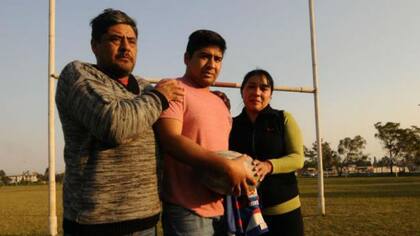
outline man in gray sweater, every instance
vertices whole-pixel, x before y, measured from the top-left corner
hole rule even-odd
[[[66,166],[63,188],[63,225],[64,235],[155,235],[155,226],[159,219],[160,205],[158,194],[155,136],[152,127],[162,111],[166,109],[169,101],[183,101],[184,89],[174,80],[164,80],[153,87],[146,81],[135,77],[131,74],[136,61],[138,34],[135,21],[122,11],[107,9],[91,21],[92,31],[91,47],[97,61],[95,65],[76,61],[69,63],[61,72],[57,87],[56,100],[65,140],[64,157]]]

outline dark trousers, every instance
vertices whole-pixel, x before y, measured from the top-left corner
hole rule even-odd
[[[196,214],[190,210],[177,205],[169,203],[163,203],[162,226],[163,226],[164,236],[225,236],[227,231],[226,226],[225,220],[222,216],[214,217],[202,217]]]
[[[297,209],[292,211],[281,215],[264,215],[264,219],[268,226],[269,230],[268,234],[264,234],[264,236],[303,236],[304,234],[303,220],[300,207]]]
[[[151,228],[134,232],[126,234],[120,235],[123,236],[156,236],[157,234],[156,227],[152,227],[154,228]],[[79,236],[79,234],[68,233],[64,232],[63,236]],[[108,234],[104,234],[100,233],[102,234],[96,234],[97,235],[105,236]],[[95,235],[95,233],[91,235],[93,236]],[[110,235],[115,235],[113,234],[112,234]]]
[[[63,219],[63,236],[94,236],[98,235],[103,236],[156,236],[156,224],[159,218],[159,214],[145,219],[137,219],[118,222],[111,223],[95,224],[80,224],[71,220]]]

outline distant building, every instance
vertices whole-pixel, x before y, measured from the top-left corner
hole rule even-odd
[[[373,173],[391,173],[391,168],[388,166],[383,166],[381,167],[374,167],[373,169]],[[408,168],[409,167],[403,166],[398,166],[394,165],[393,167],[392,165],[392,173],[406,172],[410,172]]]
[[[301,170],[300,175],[302,176],[313,177],[317,176],[318,172],[317,169],[311,167],[307,167],[309,168],[303,169]]]
[[[33,183],[38,182],[38,176],[39,174],[35,172],[25,171],[20,175],[16,175],[6,176],[10,179],[9,180],[8,184],[18,184],[24,182],[28,182]]]
[[[349,164],[346,166],[344,166],[342,170],[343,174],[346,174],[357,173],[357,165],[355,164]]]
[[[360,175],[364,175],[369,176],[373,174],[391,173],[391,168],[388,166],[381,166],[363,165],[359,166],[355,164],[348,164],[340,169],[334,166],[330,168],[325,169],[323,172],[324,176],[328,177],[333,176],[339,176]],[[392,173],[396,174],[401,173],[420,172],[420,166],[415,166],[410,168],[406,166],[402,166],[394,165],[392,168]],[[297,173],[301,176],[313,177],[318,175],[317,169],[309,167],[301,170]]]
[[[334,166],[330,168],[326,168],[323,173],[325,174],[323,175],[327,177],[332,176],[338,176],[339,174],[338,169]]]

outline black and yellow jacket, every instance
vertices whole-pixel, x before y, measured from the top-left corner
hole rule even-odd
[[[273,171],[271,175],[266,176],[258,189],[264,215],[277,215],[286,213],[294,210],[300,207],[300,203],[296,178],[295,171],[303,167],[304,160],[303,149],[303,144],[301,132],[296,122],[290,113],[273,109],[268,106],[260,112],[255,122],[251,122],[244,108],[241,114],[233,119],[233,126],[230,135],[229,145],[231,150],[245,153],[255,159],[262,161],[270,161],[273,167]]]

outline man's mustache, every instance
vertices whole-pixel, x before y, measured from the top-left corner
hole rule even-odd
[[[129,52],[121,52],[123,53],[118,53],[117,55],[117,59],[121,59],[125,58],[131,60],[133,60],[133,58]]]

